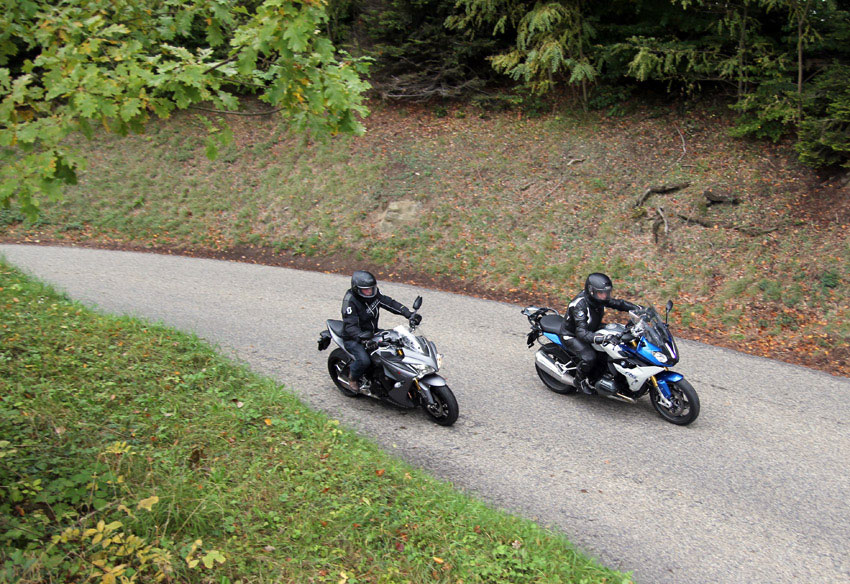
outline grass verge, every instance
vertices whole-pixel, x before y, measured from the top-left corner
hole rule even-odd
[[[533,523],[490,508],[381,451],[375,444],[341,427],[337,421],[307,408],[282,386],[220,356],[200,339],[162,326],[94,313],[0,262],[0,581],[31,583],[58,582],[207,582],[221,584],[264,582],[368,583],[472,582],[630,583],[629,576],[606,569],[576,552],[566,539]]]

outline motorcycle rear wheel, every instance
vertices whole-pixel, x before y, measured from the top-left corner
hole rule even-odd
[[[360,394],[351,390],[345,383],[340,380],[340,376],[347,378],[349,374],[349,368],[351,360],[347,353],[340,348],[336,348],[329,356],[328,361],[328,369],[330,377],[336,386],[342,393],[348,397],[360,397]]]
[[[455,396],[448,386],[431,387],[431,394],[436,404],[432,408],[423,403],[423,408],[429,417],[436,423],[442,426],[451,426],[457,420],[459,413],[459,408]]]
[[[660,391],[653,387],[650,392],[650,399],[657,412],[667,421],[677,425],[688,425],[698,418],[700,410],[700,404],[698,396],[691,384],[682,379],[676,382],[669,382],[668,386],[671,391],[671,398],[672,406],[668,408],[660,404]]]
[[[571,394],[576,392],[577,388],[573,385],[562,382],[554,377],[539,365],[535,363],[536,370],[539,377],[546,387],[552,391],[559,394],[566,395]],[[554,355],[556,351],[560,352],[555,343],[547,343],[540,348],[549,355]],[[575,371],[575,363],[571,363],[567,365]]]

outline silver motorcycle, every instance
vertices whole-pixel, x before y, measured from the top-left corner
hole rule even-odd
[[[365,372],[360,391],[354,391],[350,384],[349,369],[354,357],[343,347],[343,320],[326,320],[327,329],[321,332],[318,344],[319,351],[326,350],[332,341],[338,346],[330,354],[328,360],[328,372],[336,387],[345,395],[351,397],[367,396],[375,398],[401,408],[410,409],[421,407],[435,423],[450,427],[457,419],[459,411],[456,399],[444,378],[437,374],[442,362],[442,356],[437,352],[435,344],[423,336],[413,334],[417,327],[413,318],[423,302],[418,296],[413,303],[413,312],[407,326],[400,325],[391,330],[379,330],[366,344],[373,365]]]

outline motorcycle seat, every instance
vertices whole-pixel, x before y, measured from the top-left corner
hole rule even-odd
[[[336,320],[330,319],[326,321],[329,329],[337,336],[342,337],[343,335],[343,320]]]
[[[540,319],[540,325],[543,332],[554,334],[560,334],[561,328],[564,321],[564,317],[552,314],[544,316]]]

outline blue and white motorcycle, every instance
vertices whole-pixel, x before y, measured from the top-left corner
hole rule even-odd
[[[593,344],[594,349],[605,354],[605,371],[594,387],[598,395],[631,403],[648,393],[655,409],[665,420],[678,425],[688,425],[698,418],[700,407],[699,398],[691,384],[680,374],[669,369],[679,361],[679,352],[666,320],[673,305],[668,300],[663,322],[654,307],[642,308],[631,312],[628,325],[612,323],[597,331],[604,340],[601,344]],[[538,376],[549,389],[560,394],[576,393],[575,376],[578,359],[565,349],[560,332],[564,317],[552,308],[528,306],[522,312],[529,320],[531,331],[527,337],[528,346],[533,347],[536,340],[541,346],[534,357]]]

